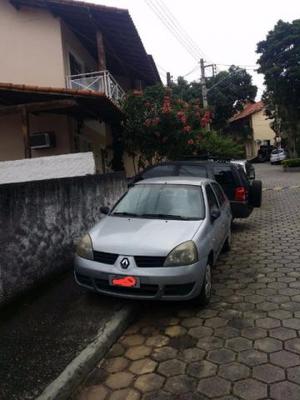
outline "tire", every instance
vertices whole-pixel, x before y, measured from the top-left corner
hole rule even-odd
[[[230,232],[224,243],[222,250],[223,253],[229,252],[231,248],[231,236],[232,238],[231,232]]]
[[[203,282],[200,294],[197,298],[197,303],[201,305],[202,306],[208,305],[211,297],[211,286],[212,288],[211,279],[211,268],[210,264],[207,264],[206,268]]]
[[[250,192],[250,204],[254,207],[261,207],[262,199],[262,181],[258,180],[254,180],[251,185]]]

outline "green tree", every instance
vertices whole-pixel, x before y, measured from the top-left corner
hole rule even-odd
[[[218,130],[223,130],[227,126],[229,118],[242,109],[245,102],[254,100],[257,92],[257,87],[252,84],[252,77],[246,70],[232,65],[228,71],[222,71],[207,80],[208,94],[208,99],[209,107],[212,111],[212,128]],[[173,95],[186,101],[189,101],[201,98],[201,83],[194,81],[189,83],[184,78],[179,77],[176,83],[171,84]]]
[[[258,72],[263,73],[265,77],[265,82],[267,89],[264,98],[267,103],[268,113],[270,117],[274,117],[275,124],[274,129],[281,129],[288,137],[290,151],[294,155],[300,152],[300,47],[300,18],[290,23],[280,20],[268,34],[265,40],[258,43],[257,48],[257,53],[261,55],[258,61],[260,67]]]

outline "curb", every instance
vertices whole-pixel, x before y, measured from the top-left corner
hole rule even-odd
[[[115,313],[111,319],[99,330],[96,337],[93,342],[89,344],[86,348],[82,350],[80,354],[70,362],[60,375],[51,383],[46,388],[35,400],[67,400],[75,389],[76,389],[86,376],[96,365],[112,345],[119,337],[127,327],[136,314],[137,310],[137,307],[131,306],[125,306]]]

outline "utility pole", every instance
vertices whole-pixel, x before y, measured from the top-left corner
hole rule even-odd
[[[205,67],[204,60],[202,57],[200,60],[200,61],[201,81],[200,79],[201,84],[202,94],[203,108],[206,109],[208,108],[207,89],[206,84],[205,71]],[[208,122],[207,129],[209,132],[210,130],[210,125]]]

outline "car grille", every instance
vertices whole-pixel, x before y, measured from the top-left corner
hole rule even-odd
[[[141,268],[156,268],[163,267],[166,257],[144,256],[135,256],[135,261],[137,266]]]
[[[130,288],[115,286],[111,286],[108,281],[109,280],[103,279],[95,279],[94,281],[97,289],[106,291],[106,292],[132,295],[149,296],[154,297],[159,289],[158,285],[147,284],[143,284],[138,288]]]
[[[94,257],[94,261],[99,262],[104,264],[108,264],[113,265],[118,257],[118,254],[108,253],[98,251],[94,251],[93,253]]]

